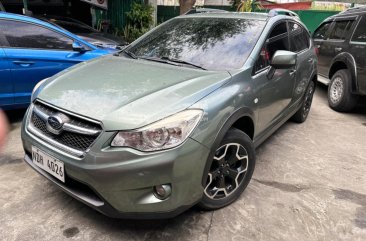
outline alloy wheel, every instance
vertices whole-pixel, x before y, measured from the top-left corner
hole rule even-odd
[[[341,99],[343,95],[343,92],[344,88],[342,79],[340,77],[336,77],[333,81],[330,88],[330,100],[334,103],[338,103]]]
[[[248,154],[245,148],[241,145],[237,143],[229,143],[220,147],[216,150],[210,170],[208,174],[207,183],[204,192],[208,198],[215,200],[225,198],[234,193],[243,181],[245,177],[248,167]]]
[[[308,90],[306,94],[304,103],[303,112],[303,117],[306,117],[308,114],[310,110],[312,102],[315,86],[316,85],[312,82],[311,82]]]

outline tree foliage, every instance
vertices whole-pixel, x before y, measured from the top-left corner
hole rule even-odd
[[[133,1],[130,11],[126,13],[127,17],[127,24],[124,29],[124,36],[126,40],[130,42],[134,40],[139,37],[146,32],[152,27],[153,23],[153,19],[152,15],[154,10],[152,6],[148,4],[142,4],[134,2]]]

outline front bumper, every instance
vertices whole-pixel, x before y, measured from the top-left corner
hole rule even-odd
[[[79,159],[64,154],[28,131],[25,120],[22,127],[22,139],[25,152],[25,162],[42,175],[70,195],[107,216],[119,218],[139,218],[143,219],[166,218],[175,216],[192,206],[200,200],[203,194],[202,177],[205,164],[210,150],[194,140],[189,138],[178,148],[152,153],[145,153],[128,148],[112,148],[104,145],[115,134],[110,132],[103,133],[97,140],[83,158]],[[64,162],[65,167],[65,184],[46,172],[34,165],[31,159],[31,149],[33,145],[52,156]],[[153,195],[153,186],[170,183],[172,187],[172,195],[163,201]]]

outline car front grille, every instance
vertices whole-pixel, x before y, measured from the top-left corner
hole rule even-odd
[[[100,125],[63,112],[53,108],[47,105],[38,102],[33,105],[31,116],[29,122],[29,129],[35,134],[41,138],[48,140],[52,140],[52,143],[56,144],[56,146],[65,151],[70,152],[75,155],[80,156],[87,151],[94,142],[99,135],[101,133],[102,129]],[[67,124],[69,128],[64,124],[60,133],[57,134],[51,133],[47,127],[48,118],[56,115],[60,113],[68,118]]]

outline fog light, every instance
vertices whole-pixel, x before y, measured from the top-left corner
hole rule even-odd
[[[157,185],[153,187],[153,192],[156,198],[163,200],[167,198],[171,195],[171,185],[169,184],[165,184],[161,185]]]

